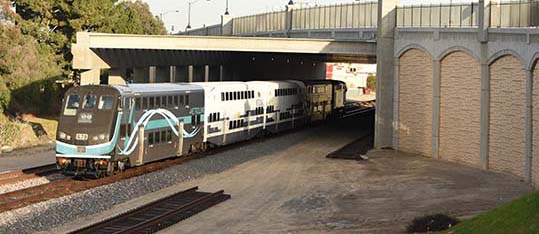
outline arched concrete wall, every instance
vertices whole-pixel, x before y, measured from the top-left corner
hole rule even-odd
[[[420,49],[433,57],[433,94],[432,149],[433,155],[443,159],[460,162],[470,165],[479,165],[483,168],[510,173],[532,182],[539,188],[539,69],[537,63],[539,59],[539,33],[535,31],[511,29],[489,29],[486,37],[481,37],[478,29],[404,28],[397,28],[395,32],[394,56],[398,57],[412,48]],[[408,110],[400,108],[399,99],[396,99],[394,108],[397,112],[396,116],[405,115]],[[458,137],[457,129],[470,124],[470,132]],[[459,147],[461,137],[467,139],[466,147]],[[459,76],[466,77],[465,82],[474,82],[466,84],[456,81]],[[449,129],[449,123],[457,125],[452,133]],[[460,100],[463,106],[451,103],[454,99]],[[480,115],[479,122],[469,122],[477,119],[478,110]],[[401,86],[402,82],[396,82],[395,87]],[[476,148],[479,143],[479,154]],[[426,100],[424,104],[431,106]],[[395,78],[400,79],[398,73]],[[459,148],[473,148],[463,150]],[[465,125],[459,125],[468,121]],[[479,108],[477,104],[479,98]]]
[[[532,105],[533,127],[532,162],[532,181],[535,186],[539,188],[539,58],[536,58],[533,64],[530,68],[532,70],[534,85],[533,83],[532,99],[533,97]],[[539,56],[539,52],[537,55]]]
[[[526,133],[526,74],[521,60],[510,51],[505,51],[502,53],[496,54],[491,61],[489,68],[490,78],[490,95],[489,148],[489,168],[498,171],[514,174],[521,177],[525,177]]]
[[[433,72],[432,61],[432,57],[418,48],[411,48],[403,52],[399,58],[398,79],[398,88],[399,108],[400,112],[398,116],[398,149],[427,156],[432,154],[431,142],[432,136],[432,76]]]
[[[473,57],[468,50],[459,47],[455,47],[442,54],[440,65],[440,125],[439,130],[440,134],[439,157],[446,160],[461,162],[478,166],[480,162],[480,117],[481,95],[481,67],[478,59]]]

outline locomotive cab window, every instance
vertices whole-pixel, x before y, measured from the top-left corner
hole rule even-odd
[[[77,111],[77,110],[79,107],[80,99],[79,95],[75,94],[71,94],[73,95],[69,95],[64,112],[64,115],[68,116],[72,116],[76,115]]]
[[[109,95],[105,96],[101,96],[98,107],[98,109],[103,110],[111,110],[113,106],[114,98],[112,96],[108,96]]]
[[[96,99],[97,99],[95,95],[86,95],[84,99],[83,109],[91,109],[95,108],[96,104]]]

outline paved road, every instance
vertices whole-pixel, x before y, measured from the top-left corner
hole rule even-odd
[[[55,152],[52,146],[43,146],[26,149],[18,150],[11,153],[5,153],[0,155],[0,172],[27,168],[40,166],[53,163],[55,162]]]

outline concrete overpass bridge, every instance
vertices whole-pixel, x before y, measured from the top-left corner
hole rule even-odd
[[[325,77],[325,62],[352,61],[363,63],[375,63],[376,45],[373,41],[363,41],[320,39],[247,38],[236,37],[164,36],[121,35],[113,34],[87,33],[77,33],[77,43],[72,45],[73,61],[73,67],[81,71],[81,84],[109,83],[122,84],[128,81],[139,82],[189,82],[198,81],[290,79],[309,79]],[[108,71],[108,76],[101,77],[102,71]]]
[[[535,81],[539,79],[539,1],[501,2],[478,1],[465,4],[449,4],[400,6],[396,0],[385,0],[374,3],[362,3],[301,9],[290,6],[285,11],[235,18],[222,15],[220,24],[188,31],[189,36],[138,36],[91,34],[80,33],[73,48],[74,68],[83,70],[81,83],[94,83],[99,81],[99,70],[110,69],[110,82],[122,82],[129,79],[144,82],[219,80],[274,79],[278,77],[295,78],[302,77],[315,78],[321,76],[323,62],[334,61],[377,62],[377,103],[375,145],[379,148],[387,147],[441,159],[512,174],[539,186],[539,91],[539,86]],[[212,75],[215,70],[219,71],[218,75]]]

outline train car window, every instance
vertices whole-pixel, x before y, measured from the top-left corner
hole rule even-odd
[[[245,92],[243,91],[240,92],[241,95],[241,99],[245,99]]]
[[[218,112],[217,115],[217,119],[215,120],[219,121],[221,119],[220,116],[220,112]]]
[[[154,133],[152,132],[153,133],[149,133],[148,136],[148,143],[149,145],[153,145],[155,142],[154,137]]]
[[[155,144],[159,144],[160,142],[160,132],[155,132],[154,135],[154,142]]]
[[[137,110],[141,110],[142,108],[141,98],[139,97],[138,96],[135,100],[135,107]]]
[[[83,107],[85,109],[91,109],[95,108],[97,99],[98,98],[94,95],[87,95],[86,97],[85,95]]]
[[[107,110],[108,110],[112,109],[114,100],[115,99],[111,96],[101,96],[98,106],[98,109]],[[127,98],[126,101],[129,101]]]
[[[165,143],[167,142],[167,138],[166,134],[167,136],[167,131],[161,131],[160,134],[161,135],[160,137],[160,141],[161,143]]]
[[[77,110],[79,107],[80,99],[79,95],[73,94],[71,95],[69,95],[66,106],[64,111],[64,115],[68,116],[72,116],[76,115]]]
[[[221,92],[221,101],[225,101],[225,97],[223,92]]]
[[[185,98],[185,105],[190,105],[189,96],[190,95],[186,95]]]

